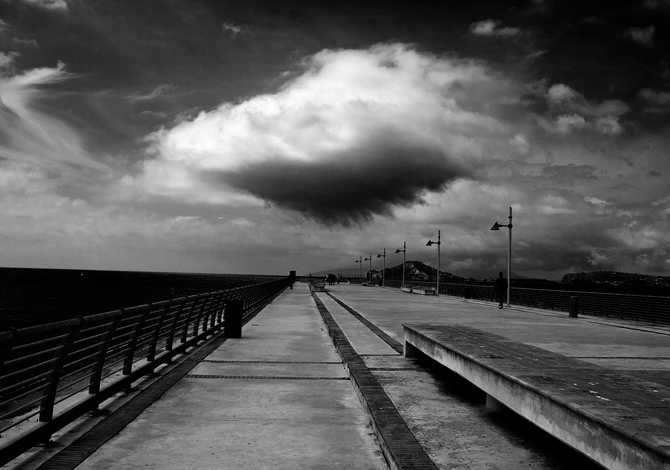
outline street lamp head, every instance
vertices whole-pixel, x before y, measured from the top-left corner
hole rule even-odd
[[[433,245],[433,241],[429,240],[426,244],[426,246],[431,246]]]
[[[493,226],[492,226],[490,230],[495,231],[496,231],[500,230],[501,224],[500,224],[496,221]]]
[[[395,251],[396,255],[397,254],[401,252],[403,252],[403,250],[397,249]]]
[[[383,255],[379,254],[378,253],[377,258],[382,257],[382,256]]]

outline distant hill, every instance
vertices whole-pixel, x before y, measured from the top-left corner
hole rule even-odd
[[[427,281],[432,281],[436,280],[436,268],[431,267],[420,261],[406,261],[405,267],[406,273],[405,272],[406,280]],[[337,274],[341,272],[344,278],[355,278],[359,277],[359,267],[338,268],[309,273],[315,277],[323,277],[329,273]],[[458,283],[467,281],[472,278],[457,275],[441,270],[441,281]],[[402,263],[392,267],[387,267],[385,275],[387,279],[402,279]],[[496,277],[497,271],[490,271],[478,278],[481,281],[487,279],[492,281]],[[364,261],[360,271],[360,276],[365,277],[369,269],[369,264]],[[373,269],[373,278],[382,278],[381,269]],[[512,272],[512,280],[526,280],[527,278]],[[375,261],[372,265],[378,265],[380,261]],[[506,271],[504,273],[506,277]]]
[[[560,282],[563,284],[599,284],[618,285],[641,286],[670,286],[670,276],[644,275],[645,274],[628,273],[613,271],[596,271],[590,272],[571,273],[564,275]]]
[[[405,264],[405,278],[410,280],[423,281],[432,281],[437,279],[437,269],[429,266],[419,261],[407,261]],[[386,279],[402,279],[402,263],[394,267],[387,268],[385,273]],[[440,271],[440,281],[462,282],[466,279],[444,271]]]
[[[405,276],[407,280],[428,281],[436,280],[437,270],[419,261],[407,261],[405,264]],[[329,273],[337,274],[341,272],[344,277],[359,277],[359,270],[357,266],[356,268],[338,269],[325,270],[311,273],[314,277],[322,277]],[[393,267],[387,267],[385,274],[386,279],[402,279],[402,263]],[[463,282],[465,278],[443,271],[441,271],[440,281]],[[364,278],[369,270],[369,265],[364,261],[361,272]],[[372,269],[373,278],[382,278],[382,269],[377,270]]]

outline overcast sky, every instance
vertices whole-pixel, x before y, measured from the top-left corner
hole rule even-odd
[[[407,258],[436,265],[436,248],[424,246],[442,230],[441,269],[460,275],[485,275],[506,268],[508,230],[489,231],[495,221],[502,223],[513,207],[513,270],[523,275],[556,278],[573,271],[611,270],[670,275],[670,0],[638,0],[616,9],[607,1],[385,1],[19,0],[0,0],[0,262],[1,266],[237,273],[305,273],[334,268],[355,268],[358,257],[387,250],[387,267],[401,263],[402,256],[391,253],[407,241]]]

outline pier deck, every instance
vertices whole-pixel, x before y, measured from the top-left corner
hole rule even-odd
[[[659,384],[670,385],[670,330],[661,328],[588,318],[567,318],[567,314],[516,308],[499,310],[495,304],[448,297],[418,296],[393,289],[348,285],[329,286],[312,297],[305,285],[298,283],[293,290],[287,290],[243,328],[242,339],[214,340],[204,346],[192,365],[176,364],[153,380],[170,382],[162,391],[152,391],[152,384],[135,396],[156,395],[126,426],[104,432],[104,422],[132,412],[120,405],[96,426],[76,436],[76,425],[49,447],[7,467],[11,468],[282,468],[387,468],[387,461],[395,468],[547,468],[599,468],[595,464],[509,412],[486,409],[485,394],[424,360],[402,357],[403,322],[468,326],[543,350],[600,365]],[[180,376],[169,380],[178,369]]]

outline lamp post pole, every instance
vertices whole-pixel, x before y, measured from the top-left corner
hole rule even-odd
[[[439,292],[440,270],[440,257],[441,233],[439,229],[438,232],[438,236],[437,241],[435,241],[429,240],[426,245],[427,246],[431,246],[436,243],[437,247],[437,275],[436,292],[436,296],[439,296]]]
[[[509,207],[509,214],[508,218],[509,222],[508,224],[500,224],[496,221],[493,226],[490,230],[498,230],[502,227],[506,227],[509,229],[508,236],[508,252],[507,275],[507,307],[510,308],[511,290],[511,275],[512,253],[512,230],[513,226],[512,221],[512,207]]]
[[[371,265],[372,257],[371,253],[369,253],[369,257],[364,259],[369,261],[369,279],[366,275],[366,279],[368,279],[368,282],[372,283],[372,267]]]
[[[362,261],[363,263],[362,254],[359,259],[354,262],[359,264],[359,281],[362,277]]]
[[[378,254],[376,258],[383,257],[383,262],[382,281],[382,286],[385,287],[385,262],[386,252],[384,247],[383,252],[383,254]]]
[[[441,257],[440,248],[441,243],[440,238],[440,230],[438,230],[438,241],[437,246],[438,244],[437,253],[437,286],[436,295],[439,296],[440,292],[439,286],[440,280],[440,261]]]
[[[508,277],[507,296],[507,307],[510,308],[511,290],[511,277],[512,249],[512,209],[513,208],[509,207],[509,220],[508,229],[509,227],[508,236],[508,266],[507,273]]]
[[[402,283],[401,287],[404,287],[405,283],[405,269],[406,259],[405,261],[406,253],[406,242],[403,243],[403,250],[397,249],[395,251],[396,254],[402,252],[403,254],[402,277]]]

